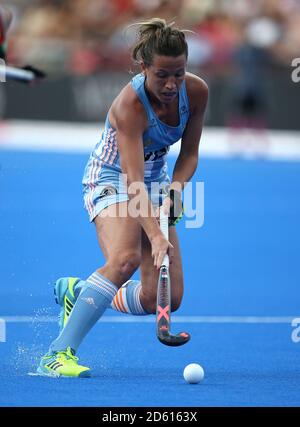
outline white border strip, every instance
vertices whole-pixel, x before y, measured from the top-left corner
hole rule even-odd
[[[6,323],[4,319],[0,318],[0,343],[6,342]]]
[[[283,324],[290,323],[298,316],[220,316],[173,316],[171,320],[174,323],[194,323],[198,324],[202,323],[223,324]],[[100,319],[99,322],[104,323],[155,323],[155,317],[151,315],[147,316],[133,316],[121,315],[119,316],[105,316]],[[8,323],[50,323],[57,322],[58,318],[55,316],[1,316],[1,319]]]
[[[77,123],[11,120],[0,122],[0,149],[13,150],[21,150],[43,152],[55,152],[90,153],[100,138],[104,123]],[[240,132],[234,132],[225,128],[204,127],[200,145],[199,156],[216,158],[221,157],[253,159],[300,161],[300,132],[292,131],[264,130],[263,132],[247,130]],[[170,155],[178,156],[180,148],[180,142],[171,146]]]

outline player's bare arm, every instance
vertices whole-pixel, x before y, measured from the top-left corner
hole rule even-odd
[[[208,87],[202,79],[187,72],[186,83],[187,91],[190,103],[190,118],[188,122],[181,141],[181,149],[175,165],[173,175],[171,187],[175,187],[174,183],[180,183],[183,190],[186,182],[190,180],[194,173],[198,165],[199,149],[200,140],[203,126],[204,116],[208,98]]]

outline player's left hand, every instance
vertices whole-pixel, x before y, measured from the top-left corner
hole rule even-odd
[[[169,193],[169,196],[165,197],[163,203],[161,207],[156,209],[155,214],[156,218],[160,219],[159,218],[160,212],[160,208],[163,209],[164,213],[169,216],[169,226],[172,226],[177,224],[182,217],[184,212],[183,205],[181,198],[181,194],[179,191],[171,189]]]

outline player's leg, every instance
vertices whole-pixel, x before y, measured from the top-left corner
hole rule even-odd
[[[129,216],[126,211],[126,206],[123,202],[128,201],[127,190],[120,173],[105,167],[96,158],[91,157],[86,167],[85,173],[83,181],[84,187],[84,196],[85,206],[89,214],[90,221],[95,223],[100,246],[107,262],[100,273],[106,274],[114,281],[122,281],[124,285],[127,281],[128,288],[129,308],[126,303],[126,285],[113,300],[112,307],[119,311],[137,314],[147,314],[140,305],[138,296],[139,288],[139,281],[129,281],[124,277],[111,277],[117,274],[116,264],[127,256],[128,263],[136,263],[136,258],[139,262],[140,253],[126,253],[123,248],[120,236],[116,239],[115,225],[112,221],[112,233],[104,223],[103,218],[108,213],[110,217],[116,216],[119,217]],[[55,284],[55,291],[56,301],[61,307],[60,319],[59,323],[61,329],[65,326],[75,303],[81,291],[85,285],[85,281],[78,278],[66,277],[57,280]],[[116,241],[120,242],[120,254],[115,251]],[[110,255],[110,251],[116,253],[115,260]],[[120,210],[120,215],[113,215],[115,210]],[[132,234],[129,227],[129,235],[133,235]],[[107,208],[108,204],[113,207]]]
[[[149,313],[155,313],[156,311],[157,287],[159,272],[153,265],[153,259],[151,255],[151,245],[147,237],[143,231],[142,234],[142,250],[141,273],[141,284],[140,301],[145,310]],[[169,228],[169,239],[174,248],[174,256],[173,261],[169,268],[171,285],[171,310],[174,311],[178,309],[181,303],[184,285],[183,280],[182,262],[178,237],[177,235],[176,228],[173,226]]]
[[[156,303],[156,291],[158,275],[157,271],[153,266],[153,259],[151,255],[151,245],[144,232],[142,232],[143,237],[142,258],[143,271],[142,276],[144,279],[142,286],[141,280],[128,279],[119,289],[112,301],[111,306],[114,310],[128,314],[139,315],[146,315],[154,312]],[[170,227],[170,240],[175,249],[175,257],[170,269],[170,274],[172,282],[172,311],[176,310],[180,304],[182,298],[183,288],[183,279],[181,258],[179,245],[175,227]],[[61,293],[65,300],[65,304],[63,304],[63,299],[61,296],[59,304],[63,306],[60,317],[60,327],[64,326],[67,320],[71,310],[81,290],[85,286],[85,281],[75,278],[61,278],[56,283],[60,290],[64,289]],[[109,256],[109,248],[113,248],[114,243],[106,236],[105,231],[102,226],[102,221],[98,217],[95,221],[99,243],[107,259]],[[144,295],[141,296],[142,287],[144,291]],[[140,301],[143,297],[143,303]],[[149,299],[151,303],[149,306]]]
[[[141,315],[148,314],[141,306],[139,300],[140,281],[128,280],[140,264],[141,252],[141,243],[140,226],[137,226],[137,220],[133,219],[126,213],[126,218],[113,217],[116,210],[116,204],[105,209],[95,218],[94,222],[100,247],[106,260],[106,264],[98,270],[98,272],[117,284],[118,288],[123,284],[122,289],[119,290],[113,299],[111,307],[121,312]],[[68,277],[64,277],[57,280],[55,284],[54,290],[56,302],[62,307],[59,317],[60,332],[66,324],[78,297],[86,282],[78,278]],[[127,212],[127,202],[118,203],[119,210],[123,208],[123,212]],[[123,229],[126,231],[123,236]],[[120,228],[120,232],[116,231]]]
[[[151,253],[151,245],[143,230],[142,233],[142,248],[141,271],[141,280],[128,280],[118,291],[112,302],[112,308],[118,311],[135,315],[144,315],[156,312],[156,296],[158,277],[159,273],[153,265],[153,259]],[[170,227],[169,235],[170,241],[174,247],[174,257],[173,262],[170,266],[170,274],[172,290],[171,295],[172,300],[171,305],[172,311],[175,311],[179,306],[181,302],[183,293],[183,280],[182,265],[179,244],[175,227]]]
[[[122,276],[118,278],[120,282],[123,286],[119,289],[112,302],[111,307],[121,312],[139,315],[149,314],[143,308],[140,303],[139,295],[140,281],[132,280],[130,278],[141,262],[141,228],[134,219],[127,221],[125,227],[133,240],[131,244],[127,237],[124,243],[116,241],[116,237],[114,223],[111,223],[112,231],[106,226],[100,214],[95,220],[96,228],[99,244],[106,259],[106,263],[103,269],[103,274],[109,275],[115,273],[115,266],[116,262],[122,262],[123,258],[124,267],[128,263],[134,265],[130,277]],[[123,206],[120,203],[120,209]],[[138,244],[136,241],[138,238]],[[123,208],[125,208],[124,203]]]
[[[116,228],[114,221],[110,221],[108,225],[100,214],[94,219],[99,244],[107,262],[102,270],[102,274],[116,274],[116,263],[124,261],[135,264],[140,264],[141,252],[141,233],[139,237],[139,247],[137,252],[136,245],[134,242],[134,250],[131,250],[132,245],[128,240],[123,244],[119,237],[117,241],[115,232]],[[123,276],[117,279],[123,281],[122,287],[120,287],[111,304],[111,308],[117,311],[129,314],[140,315],[145,315],[150,314],[141,306],[140,299],[141,284],[140,280],[127,279]],[[78,278],[64,277],[57,280],[55,284],[55,290],[56,302],[62,307],[59,319],[60,331],[65,326],[72,309],[81,291],[85,285],[85,281]],[[130,236],[134,236],[130,229],[131,225],[126,223],[124,226],[130,231]],[[110,212],[105,210],[103,213]],[[111,273],[108,272],[112,269]]]
[[[118,311],[135,315],[145,315],[156,312],[156,300],[158,276],[158,272],[153,264],[153,259],[151,253],[151,245],[144,231],[142,231],[142,248],[141,271],[141,280],[128,280],[118,291],[112,302],[111,307]],[[175,311],[179,306],[181,302],[183,293],[183,278],[181,257],[180,253],[180,249],[175,227],[171,226],[169,229],[169,238],[171,243],[174,247],[175,254],[173,262],[170,268],[170,274],[172,285],[172,310]],[[158,177],[155,181],[155,177],[152,177],[152,181],[148,184],[148,190],[153,206],[156,208],[162,204],[162,197],[170,183],[170,178],[166,175]],[[159,183],[160,192],[154,187],[153,192],[151,186],[153,181]]]
[[[140,264],[141,252],[141,233],[139,237],[140,242],[138,251],[130,249],[126,256],[126,251],[132,246],[128,240],[123,244],[119,237],[117,243],[115,231],[116,227],[114,221],[110,221],[108,225],[102,216],[111,211],[109,209],[103,211],[103,215],[99,215],[94,219],[99,244],[106,260],[102,273],[107,275],[107,270],[112,269],[112,274],[115,274],[116,268],[116,263],[122,261],[122,257],[126,258],[129,263],[133,263]],[[141,284],[140,280],[126,280],[125,276],[118,279],[124,281],[122,287],[120,287],[110,306],[117,311],[129,314],[140,315],[145,315],[149,314],[143,307],[140,302],[140,298]],[[57,281],[55,286],[55,290],[57,301],[62,307],[60,318],[60,325],[61,329],[65,325],[71,310],[78,296],[85,285],[85,281],[75,278],[62,278]],[[131,224],[127,222],[124,226],[130,232],[130,236],[134,236],[131,230]],[[135,221],[132,225],[136,226]],[[134,242],[134,249],[136,247]]]
[[[114,205],[108,207],[98,215],[95,221],[99,242],[106,259],[105,265],[96,270],[86,281],[75,304],[67,323],[58,337],[50,346],[49,352],[42,360],[40,366],[40,373],[47,374],[48,358],[54,354],[66,354],[66,349],[69,349],[69,353],[74,355],[83,339],[109,306],[119,287],[132,276],[135,270],[139,267],[141,251],[141,228],[137,220],[128,215],[124,217],[119,217],[112,214],[116,211]],[[62,373],[66,373],[65,366],[56,365],[58,374],[60,369]],[[127,201],[119,204],[127,207]],[[73,368],[74,363],[68,360],[68,363],[72,363]],[[58,362],[56,359],[50,363]],[[87,375],[86,370],[82,374]]]
[[[124,217],[117,216],[115,205],[111,205],[106,208],[95,218],[95,222],[99,243],[106,260],[105,264],[94,272],[86,281],[75,304],[68,321],[58,338],[54,341],[50,347],[52,351],[57,351],[68,347],[69,346],[76,351],[82,340],[91,327],[110,304],[118,289],[129,279],[139,266],[140,262],[141,246],[140,242],[141,238],[141,228],[137,220],[127,215]],[[123,206],[126,210],[128,202],[123,202],[117,205]]]
[[[110,280],[117,284],[118,288],[122,286],[132,275],[136,271],[140,264],[141,260],[141,227],[136,218],[132,218],[129,214],[128,209],[128,201],[119,203],[116,210],[116,205],[110,206],[102,211],[94,220],[98,241],[106,261],[104,265],[98,271]]]

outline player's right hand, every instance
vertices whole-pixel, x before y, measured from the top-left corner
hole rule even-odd
[[[154,266],[158,269],[161,267],[164,257],[168,252],[169,258],[170,265],[172,263],[174,254],[174,248],[172,244],[167,240],[166,240],[164,236],[161,234],[158,235],[152,239],[151,243],[152,249],[152,256],[154,259]]]

